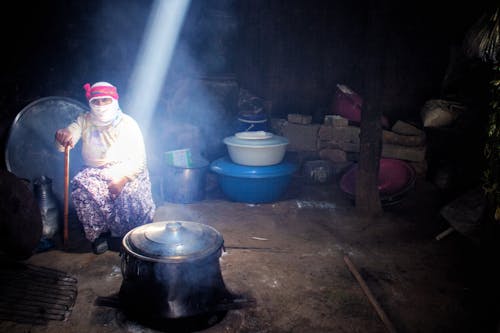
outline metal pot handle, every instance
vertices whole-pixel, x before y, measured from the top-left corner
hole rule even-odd
[[[126,267],[128,264],[128,254],[123,252],[120,252],[121,261],[121,265],[120,266],[123,279],[125,279],[127,278],[126,271]]]

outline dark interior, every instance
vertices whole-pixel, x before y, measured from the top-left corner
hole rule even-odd
[[[219,140],[234,131],[242,92],[257,97],[271,119],[286,119],[289,114],[311,115],[313,123],[320,123],[331,113],[337,84],[344,84],[362,96],[372,112],[386,117],[391,128],[399,119],[425,131],[427,148],[425,172],[421,173],[418,181],[435,186],[435,201],[430,204],[435,210],[482,184],[482,175],[487,164],[483,151],[486,139],[491,97],[492,63],[467,54],[463,45],[468,32],[486,10],[499,6],[494,1],[480,0],[472,2],[449,1],[421,2],[355,0],[351,1],[303,0],[192,0],[181,27],[165,77],[160,85],[142,88],[158,90],[158,100],[153,106],[152,122],[144,131],[152,179],[162,174],[161,154],[166,151],[191,146],[210,162],[224,154],[226,148]],[[156,2],[138,0],[130,1],[108,0],[80,1],[51,0],[49,1],[4,3],[1,12],[1,38],[3,45],[0,57],[0,144],[5,151],[11,126],[19,112],[36,100],[50,96],[67,97],[86,104],[82,85],[88,82],[107,81],[117,85],[123,110],[141,118],[142,110],[130,110],[128,101],[134,90],[134,69],[138,60],[151,9],[156,7]],[[479,232],[479,240],[472,245],[477,260],[466,257],[492,275],[474,276],[475,283],[484,284],[478,299],[489,293],[484,316],[491,330],[483,332],[498,332],[499,297],[498,278],[499,240],[498,221]],[[451,100],[467,107],[451,125],[438,128],[423,128],[421,110],[427,100]],[[5,216],[15,216],[11,207],[2,207]],[[473,275],[468,266],[460,273],[463,277]],[[467,252],[458,242],[455,254]],[[1,169],[7,170],[6,162],[2,158]],[[308,158],[289,154],[301,161]]]

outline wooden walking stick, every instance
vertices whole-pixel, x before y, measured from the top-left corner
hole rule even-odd
[[[64,221],[63,240],[64,248],[67,249],[68,243],[69,234],[68,227],[69,203],[69,153],[70,149],[69,145],[66,145],[64,155]]]

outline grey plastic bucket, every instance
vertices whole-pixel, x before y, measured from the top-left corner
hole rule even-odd
[[[164,200],[168,202],[179,203],[191,203],[203,200],[205,196],[206,176],[208,170],[209,162],[201,157],[193,160],[189,167],[176,166],[166,163],[162,183],[162,195]]]

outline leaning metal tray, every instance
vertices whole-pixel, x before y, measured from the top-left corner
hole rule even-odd
[[[6,146],[5,159],[7,169],[18,177],[28,180],[32,183],[35,178],[46,176],[52,179],[52,191],[61,205],[64,199],[64,153],[57,151],[55,144],[55,134],[56,130],[67,126],[81,113],[86,111],[86,106],[79,101],[64,97],[51,96],[35,100],[18,113],[11,126]],[[81,169],[83,162],[81,155],[81,145],[79,144],[70,151],[70,180]]]

